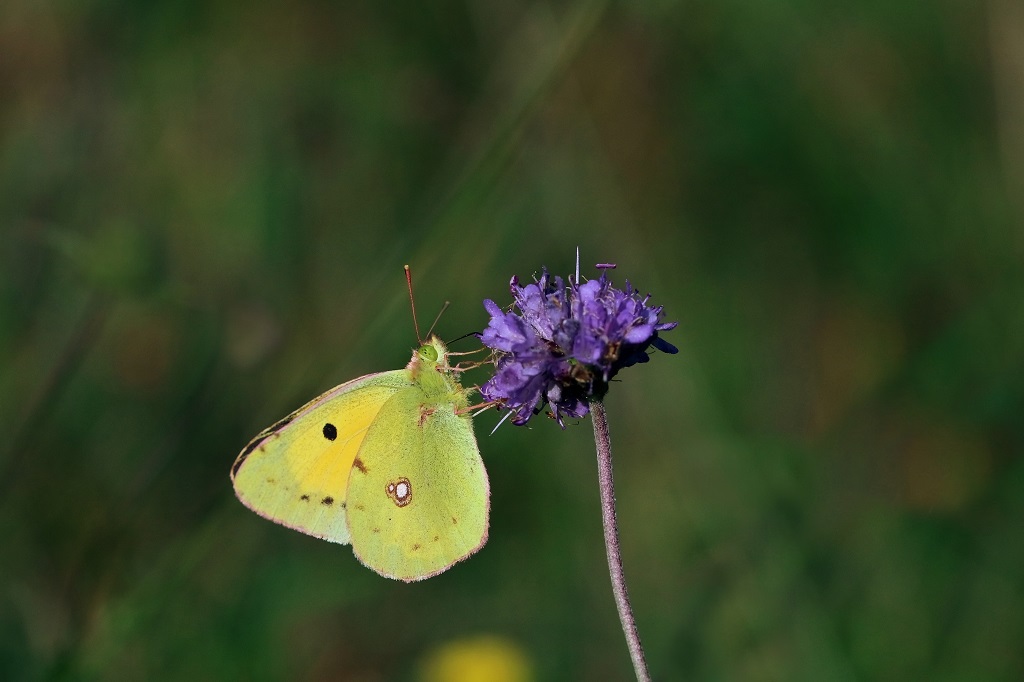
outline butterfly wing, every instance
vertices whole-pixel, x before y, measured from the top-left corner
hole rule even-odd
[[[413,386],[406,370],[397,370],[365,376],[335,387],[259,434],[241,452],[232,468],[231,475],[237,497],[248,507],[263,517],[302,532],[330,541],[345,544],[351,541],[345,518],[346,490],[350,469],[369,428],[389,399]]]
[[[407,581],[421,580],[437,574],[477,551],[486,542],[489,510],[489,485],[469,417],[455,415],[454,403],[430,403],[418,385],[398,392],[385,403],[362,443],[348,483],[348,524],[355,555],[368,567],[385,576]]]

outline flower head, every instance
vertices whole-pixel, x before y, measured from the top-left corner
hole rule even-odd
[[[613,286],[606,272],[612,266],[604,265],[601,278],[580,283],[570,278],[567,285],[559,276],[550,276],[546,268],[535,282],[522,286],[514,276],[509,284],[515,302],[508,313],[490,299],[483,303],[491,319],[480,337],[483,344],[495,350],[497,355],[495,375],[480,388],[485,399],[495,401],[513,412],[513,423],[523,425],[547,403],[557,421],[564,427],[563,417],[578,418],[589,413],[589,400],[602,398],[611,379],[623,368],[648,361],[650,347],[676,354],[677,349],[657,334],[677,326],[677,322],[661,323],[662,306],[648,306],[649,296],[643,297],[627,282],[624,290]]]

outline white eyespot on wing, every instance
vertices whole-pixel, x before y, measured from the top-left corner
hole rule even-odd
[[[412,488],[411,483],[408,478],[402,477],[388,483],[385,487],[385,494],[399,507],[403,507],[409,504],[412,500]]]

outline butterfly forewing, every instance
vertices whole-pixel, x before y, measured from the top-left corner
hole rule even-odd
[[[346,519],[346,489],[350,471],[370,426],[388,400],[403,390],[409,390],[412,384],[406,369],[365,376],[334,388],[260,434],[241,452],[232,470],[232,478],[237,496],[250,509],[275,522],[323,539],[344,544],[351,542]]]

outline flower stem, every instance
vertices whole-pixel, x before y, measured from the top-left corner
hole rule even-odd
[[[643,649],[630,604],[622,565],[616,516],[610,437],[604,405],[600,400],[593,400],[590,405],[596,444],[605,544],[613,592],[621,623],[638,682],[649,682],[651,678],[646,665]]]

